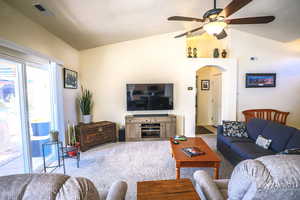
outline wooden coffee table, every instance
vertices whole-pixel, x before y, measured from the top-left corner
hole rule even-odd
[[[199,196],[198,195],[193,186],[192,182],[188,179],[180,179],[176,180],[166,180],[152,181],[148,181],[138,182],[137,185],[137,200],[166,200],[170,199],[175,200],[200,200]]]
[[[176,162],[176,179],[180,179],[180,168],[189,167],[205,167],[205,168],[209,167],[214,168],[214,179],[218,179],[219,175],[219,171],[220,163],[221,161],[219,157],[205,142],[202,138],[196,137],[198,138],[187,138],[187,141],[179,141],[179,144],[173,144],[173,138],[170,138],[171,151],[172,155]],[[201,150],[205,152],[205,155],[201,155],[192,157],[188,157],[185,153],[183,153],[181,149],[185,147],[197,147],[201,149]]]

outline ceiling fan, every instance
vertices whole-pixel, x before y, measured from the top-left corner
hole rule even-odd
[[[185,21],[198,22],[205,23],[199,27],[179,35],[175,36],[175,38],[180,38],[178,37],[186,36],[194,32],[201,30],[201,35],[206,31],[208,34],[213,35],[218,39],[224,39],[227,35],[224,29],[230,24],[240,24],[238,25],[245,24],[264,24],[272,22],[276,18],[273,16],[268,16],[252,17],[232,19],[228,19],[229,15],[230,16],[245,6],[253,0],[234,0],[230,3],[223,9],[219,8],[216,8],[216,0],[214,0],[214,8],[208,11],[203,15],[203,19],[190,17],[178,16],[173,16],[168,18],[169,21]]]

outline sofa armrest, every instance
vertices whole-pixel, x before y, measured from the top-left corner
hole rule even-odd
[[[217,133],[219,136],[219,134],[223,135],[223,125],[218,125],[217,128]]]
[[[208,173],[202,170],[201,170],[194,172],[194,178],[196,185],[196,190],[202,200],[224,200],[224,198],[219,190],[219,189],[216,184]]]
[[[109,190],[107,195],[106,200],[124,200],[126,195],[127,189],[127,183],[123,181],[116,181],[118,182],[114,182],[111,186]]]

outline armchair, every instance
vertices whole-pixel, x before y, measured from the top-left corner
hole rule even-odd
[[[194,173],[194,177],[196,184],[196,190],[201,198],[201,200],[248,200],[252,199],[259,200],[264,200],[268,199],[277,200],[295,200],[300,199],[300,155],[273,155],[271,156],[266,156],[253,160],[246,160],[239,163],[234,169],[230,179],[214,180],[204,171],[198,171]]]
[[[19,174],[15,175],[4,176],[0,177],[0,199],[38,199],[61,200],[119,200],[124,200],[126,194],[127,188],[127,184],[121,181],[115,182],[110,188],[106,196],[100,196],[98,192],[93,183],[89,180],[85,178],[77,177],[72,177],[60,174]]]

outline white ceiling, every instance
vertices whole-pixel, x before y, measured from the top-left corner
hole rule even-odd
[[[108,44],[140,38],[148,36],[192,28],[201,24],[193,23],[171,22],[167,21],[167,17],[175,15],[179,15],[195,17],[202,17],[205,11],[213,7],[213,0],[106,0],[36,0],[33,2],[39,2],[51,11],[55,15],[51,16],[45,16],[32,7],[33,0],[3,0],[9,4],[62,39],[78,50],[86,49]],[[286,42],[300,38],[300,20],[298,12],[300,11],[300,0],[254,0],[230,18],[268,15],[272,15],[276,16],[275,21],[267,25],[252,25],[236,26],[236,28],[245,31],[273,39]],[[228,4],[231,0],[217,0],[217,7],[223,7]]]

